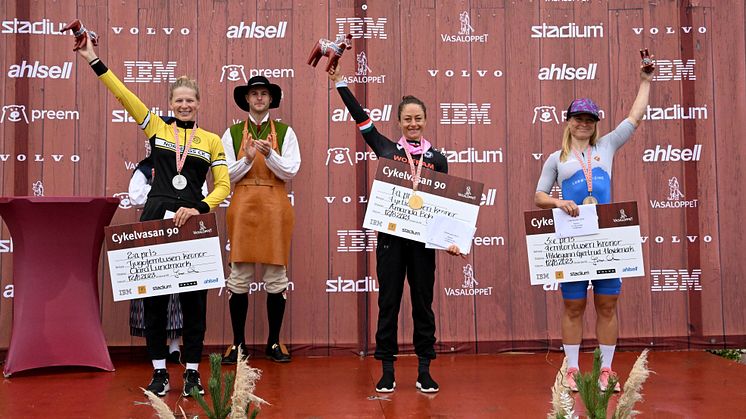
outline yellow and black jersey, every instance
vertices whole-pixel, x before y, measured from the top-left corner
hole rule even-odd
[[[149,139],[154,164],[155,174],[148,198],[162,198],[175,201],[184,202],[184,206],[198,209],[201,213],[205,213],[217,207],[230,194],[230,181],[223,146],[219,136],[195,126],[194,121],[180,121],[174,118],[168,123],[150,111],[147,106],[122,83],[102,62],[98,61],[92,67],[101,80],[136,121]],[[175,146],[179,143],[179,150],[183,150],[193,129],[197,129],[191,147],[188,152],[181,174],[186,177],[188,183],[185,189],[179,190],[173,187],[172,178],[177,175]],[[212,171],[215,187],[207,197],[203,197],[201,187],[205,181],[208,170]],[[177,127],[178,139],[174,138],[174,123]]]

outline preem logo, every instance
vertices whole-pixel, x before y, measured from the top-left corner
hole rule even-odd
[[[138,27],[132,27],[112,26],[111,28],[114,35],[150,35],[148,36],[157,35],[164,35],[169,36],[173,34],[176,35],[186,36],[191,33],[191,29],[186,27],[179,28],[169,27],[146,27],[142,28]]]
[[[691,270],[685,269],[651,269],[651,291],[656,292],[693,291],[702,291],[701,277],[702,273],[701,269],[695,269]]]
[[[684,107],[678,104],[672,105],[674,106],[664,108],[648,106],[645,114],[643,117],[644,120],[676,120],[699,119],[708,119],[708,110],[707,105],[699,107]]]
[[[31,122],[42,120],[79,120],[79,111],[57,110],[53,110],[35,109],[27,110],[25,105],[19,105],[13,104],[11,105],[6,105],[2,107],[2,114],[0,114],[0,123],[8,122],[11,123],[23,122],[27,124]]]
[[[337,230],[337,233],[339,241],[337,248],[337,252],[344,253],[371,252],[375,250],[377,243],[377,239],[375,230]]]
[[[505,240],[503,236],[475,236],[473,239],[473,246],[505,246]]]
[[[229,26],[226,33],[226,37],[229,39],[260,39],[265,38],[270,39],[285,38],[287,26],[288,25],[287,21],[281,21],[275,26],[266,26],[258,25],[256,21],[249,23],[241,22],[237,25]]]
[[[538,79],[543,81],[554,80],[594,80],[596,75],[597,67],[598,63],[592,63],[585,67],[573,67],[563,64],[560,66],[556,64],[552,64],[548,67],[539,68]]]
[[[122,209],[129,209],[133,206],[129,196],[128,192],[119,192],[121,193],[117,193],[113,194],[113,197],[120,199],[120,201],[118,207]]]
[[[71,32],[61,33],[61,30],[67,25],[65,22],[59,23],[54,23],[49,19],[44,18],[39,21],[35,21],[19,20],[17,17],[12,20],[5,20],[0,23],[0,32],[4,34],[18,34],[41,35],[71,35]]]
[[[352,17],[354,18],[336,18],[336,21],[338,29],[337,37],[341,36],[344,37],[349,33],[353,39],[379,39],[383,40],[387,39],[386,28],[387,18],[383,17],[379,18],[366,17],[362,18]]]
[[[463,267],[464,280],[460,288],[443,288],[447,296],[487,296],[492,295],[493,287],[479,288],[479,283],[474,276],[473,268],[471,264],[468,264]]]
[[[239,81],[247,82],[248,80],[245,72],[245,68],[243,65],[229,64],[222,67],[220,82],[241,82]],[[290,68],[260,69],[252,68],[249,72],[249,78],[260,75],[270,78],[294,78],[294,69]]]
[[[363,51],[356,55],[357,68],[354,76],[347,76],[344,78],[346,82],[350,84],[357,83],[384,83],[386,75],[374,75],[369,65],[366,53]]]
[[[503,163],[503,155],[502,148],[495,150],[486,150],[478,151],[472,147],[468,147],[467,149],[458,151],[459,150],[448,150],[442,147],[439,151],[444,154],[449,163]]]
[[[602,22],[597,25],[588,25],[580,26],[574,23],[562,26],[550,25],[543,23],[540,25],[531,26],[531,38],[604,38],[604,30]]]
[[[674,176],[668,180],[668,196],[665,201],[653,200],[649,200],[651,207],[656,209],[667,208],[696,208],[698,205],[698,199],[689,200],[685,200],[685,195],[681,192],[679,183],[677,177]]]
[[[428,74],[432,77],[436,77],[441,76],[449,78],[455,77],[470,78],[491,78],[489,77],[499,78],[503,76],[503,72],[500,70],[486,70],[482,69],[472,70],[463,69],[459,70],[449,69],[443,71],[436,69],[428,69]]]
[[[470,16],[468,11],[464,11],[459,14],[460,28],[458,34],[441,34],[441,38],[443,42],[454,43],[485,43],[488,39],[488,33],[479,34],[475,34],[475,30],[471,24]]]
[[[220,82],[224,82],[225,80],[233,82],[242,81],[247,82],[248,80],[245,74],[243,65],[229,64],[231,65],[223,65],[222,70]]]
[[[9,78],[14,78],[63,79],[69,79],[71,75],[72,65],[73,65],[72,61],[66,62],[60,66],[54,66],[42,65],[38,60],[31,64],[25,60],[18,64],[10,65],[9,70],[7,74]]]
[[[378,292],[379,288],[377,282],[371,276],[367,276],[363,279],[357,280],[349,279],[345,280],[340,276],[335,280],[326,280],[326,293],[351,293],[374,292]]]
[[[682,60],[670,60],[656,59],[655,62],[657,71],[652,80],[655,81],[669,81],[692,80],[696,80],[696,76],[694,70],[696,64],[696,60],[692,59],[686,61],[686,63]]]
[[[653,35],[675,35],[681,33],[687,34],[692,33],[696,33],[703,34],[707,33],[707,27],[703,26],[696,27],[688,26],[673,27],[669,26],[663,27],[652,27],[648,29],[641,27],[633,27],[632,30],[634,34],[639,35],[644,34],[642,33]]]
[[[675,148],[671,145],[669,145],[664,148],[659,145],[656,145],[655,149],[646,149],[641,159],[645,162],[657,162],[698,161],[701,159],[702,145],[697,143],[692,149],[684,148]]]
[[[265,284],[262,280],[262,282],[250,282],[249,285],[249,295],[259,292],[266,292]],[[291,281],[289,281],[288,284],[286,291],[294,291],[294,283]]]
[[[555,106],[547,105],[538,105],[534,109],[532,124],[536,124],[537,122],[544,123],[554,123],[558,124],[566,119],[567,110],[560,111],[559,118]],[[605,116],[605,112],[603,110],[599,110],[599,118],[604,120]]]
[[[385,122],[390,120],[392,111],[392,105],[388,104],[383,106],[382,108],[364,108],[365,111],[373,122]],[[344,108],[338,108],[333,110],[331,117],[331,122],[338,122],[355,121],[348,110],[345,106]]]
[[[113,109],[111,122],[118,123],[132,123],[136,122],[134,118],[129,114],[127,110],[123,109]],[[157,107],[152,107],[150,112],[160,117],[165,115],[170,117],[174,117],[174,112],[170,109],[164,112],[165,111]],[[145,148],[149,147],[149,142],[148,144]]]
[[[491,121],[489,115],[490,103],[484,103],[480,104],[474,103],[440,103],[441,116],[440,123],[444,125],[474,125],[479,124],[490,125]]]
[[[165,64],[161,61],[124,61],[125,72],[124,83],[170,83],[176,81],[175,70],[178,62],[172,61],[166,62]]]

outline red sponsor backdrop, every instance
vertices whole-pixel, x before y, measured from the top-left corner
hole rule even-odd
[[[745,291],[740,285],[746,262],[738,250],[744,235],[739,213],[745,201],[737,186],[743,170],[744,145],[739,136],[746,129],[746,66],[743,1],[481,1],[411,0],[367,3],[359,0],[324,2],[274,1],[11,1],[0,2],[0,89],[3,93],[0,120],[0,184],[2,195],[117,196],[125,198],[112,223],[134,222],[140,215],[126,200],[127,183],[135,163],[145,155],[145,138],[120,105],[72,51],[72,36],[53,34],[75,16],[101,35],[100,57],[149,106],[166,113],[168,80],[186,74],[198,79],[202,95],[199,125],[218,134],[244,116],[232,101],[232,89],[256,73],[268,75],[285,90],[281,108],[271,115],[290,123],[298,132],[303,160],[299,175],[287,186],[297,214],[289,274],[293,284],[282,340],[307,353],[364,352],[373,348],[376,314],[375,235],[361,229],[367,193],[376,165],[322,69],[306,66],[307,55],[316,40],[351,32],[354,47],[341,59],[352,89],[371,112],[381,132],[397,137],[396,105],[403,94],[417,94],[428,106],[428,135],[436,147],[447,151],[451,173],[486,183],[474,251],[466,260],[442,254],[438,257],[435,306],[439,350],[462,352],[558,348],[562,301],[558,291],[529,286],[522,212],[533,208],[533,193],[544,159],[560,145],[563,111],[573,97],[591,96],[605,112],[599,128],[606,133],[626,116],[638,87],[639,48],[648,47],[659,61],[646,120],[617,156],[614,169],[614,199],[639,202],[647,275],[625,281],[620,306],[620,345],[681,348],[746,345]],[[110,346],[144,345],[142,339],[129,337],[127,303],[113,303],[106,264],[101,260],[101,317]],[[4,226],[0,236],[0,348],[7,348],[13,297],[12,242]],[[219,346],[231,340],[226,297],[210,292],[206,344]],[[259,345],[267,339],[264,290],[252,288],[248,338]],[[399,340],[411,349],[411,305],[404,297]],[[217,211],[225,248],[225,207]],[[585,336],[594,336],[590,320]]]

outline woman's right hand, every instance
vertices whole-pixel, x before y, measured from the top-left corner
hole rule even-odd
[[[555,206],[561,209],[569,215],[575,217],[579,215],[579,210],[578,205],[574,201],[570,200],[557,200]]]
[[[338,64],[329,70],[328,75],[329,79],[333,82],[335,83],[339,82],[343,80],[343,77],[341,73],[338,68]]]
[[[81,57],[83,57],[89,63],[98,58],[94,50],[93,45],[89,37],[89,34],[86,32],[84,35],[87,39],[84,46],[77,50]]]

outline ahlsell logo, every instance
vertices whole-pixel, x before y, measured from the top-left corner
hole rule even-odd
[[[124,61],[125,72],[124,83],[170,83],[176,81],[175,70],[178,62],[172,61],[166,62],[165,64],[161,61]]]
[[[142,28],[138,27],[132,27],[112,26],[111,28],[114,35],[164,35],[169,36],[173,34],[177,35],[186,36],[191,33],[191,28],[184,27],[177,29],[173,27],[146,27]]]
[[[602,23],[595,25],[588,25],[580,26],[575,23],[570,23],[567,25],[562,26],[550,25],[543,23],[540,25],[531,26],[531,38],[604,38],[604,28]]]
[[[483,193],[481,197],[480,206],[493,206],[495,202],[496,194],[496,189],[492,188],[486,191],[486,193]]]
[[[258,25],[256,21],[249,24],[242,22],[238,25],[229,26],[226,33],[226,37],[229,39],[237,39],[241,38],[248,39],[260,39],[265,38],[270,39],[285,38],[287,26],[288,25],[287,21],[280,21],[277,25],[273,26],[270,25],[266,26]]]
[[[0,23],[1,28],[0,33],[7,34],[19,34],[42,35],[72,35],[72,32],[61,33],[61,30],[68,24],[64,22],[58,23],[53,23],[50,19],[44,18],[39,21],[35,21],[19,20],[17,17],[12,20],[5,20]]]
[[[129,209],[133,206],[129,196],[128,192],[119,192],[121,193],[117,193],[113,194],[113,197],[120,199],[120,201],[118,207],[122,209]]]
[[[36,61],[32,64],[28,63],[25,59],[19,64],[10,65],[9,70],[7,74],[9,78],[33,78],[44,79],[48,78],[53,79],[70,79],[73,62],[69,61],[60,66],[53,66],[43,65],[38,61]]]
[[[37,181],[32,184],[33,196],[44,196],[44,188],[43,184],[41,180]]]
[[[628,217],[624,209],[620,209],[618,218],[614,218],[613,221],[617,223],[632,221],[633,219],[632,217]]]
[[[378,292],[379,288],[375,280],[370,276],[366,276],[364,279],[356,280],[351,279],[343,280],[340,275],[335,281],[331,279],[326,281],[326,293],[349,293],[372,292]]]
[[[573,67],[563,64],[560,66],[556,64],[552,64],[548,67],[539,68],[538,79],[543,81],[552,80],[594,80],[596,75],[597,67],[598,63],[592,63],[585,67]]]
[[[488,125],[492,123],[489,116],[490,103],[484,103],[480,104],[474,103],[440,103],[441,115],[440,123],[444,125],[472,125],[481,124]]]
[[[471,24],[470,16],[468,11],[464,11],[459,14],[460,28],[458,34],[454,35],[448,34],[441,34],[441,38],[443,42],[460,43],[483,43],[487,42],[489,34],[485,33],[476,35],[474,34],[475,30]]]
[[[481,152],[472,147],[468,147],[467,149],[459,151],[455,150],[447,150],[444,148],[438,149],[446,158],[449,163],[503,163],[503,153],[501,148],[494,150],[482,150]]]
[[[337,233],[339,241],[337,248],[337,252],[344,253],[371,252],[375,250],[377,243],[377,239],[375,230],[338,230]]]
[[[696,208],[698,205],[698,199],[686,200],[684,194],[681,192],[679,183],[677,177],[674,176],[668,180],[668,195],[667,200],[663,201],[657,200],[649,200],[651,207],[656,209],[667,208]]]
[[[383,106],[382,108],[364,108],[365,111],[373,122],[385,122],[390,120],[392,111],[392,105],[388,104]],[[339,122],[354,121],[354,119],[347,108],[343,107],[332,110],[331,121],[334,122]]]
[[[225,80],[233,82],[241,81],[248,82],[244,70],[244,65],[238,65],[232,64],[230,65],[226,65],[222,67],[222,72],[220,82],[222,82]]]
[[[644,30],[646,34],[655,35],[661,34],[662,35],[675,35],[681,33],[688,34],[693,32],[702,34],[707,33],[707,28],[704,26],[695,27],[689,26],[685,26],[675,27],[668,26],[664,27],[652,27],[646,30],[642,27],[633,27],[632,29],[633,33],[637,35],[641,35]]]
[[[460,288],[443,288],[447,296],[487,296],[492,295],[493,287],[480,288],[478,287],[479,283],[476,279],[474,275],[473,269],[471,264],[468,264],[463,267],[464,280]]]
[[[34,109],[30,110],[31,119],[29,120],[25,105],[4,105],[0,117],[0,123],[6,122],[23,122],[27,123],[42,120],[79,120],[79,112],[77,111],[56,110]]]
[[[327,154],[326,165],[328,166],[330,162],[337,164],[346,164],[353,165],[352,159],[350,153],[349,147],[335,147],[328,149]]]
[[[368,59],[365,50],[356,55],[357,68],[354,76],[346,76],[345,81],[350,84],[357,83],[384,83],[386,75],[373,75],[370,67],[368,63]]]
[[[694,70],[696,64],[696,60],[692,59],[687,60],[685,64],[683,60],[670,60],[656,59],[655,62],[657,71],[652,80],[655,81],[668,81],[691,80],[696,80],[696,76]]]
[[[546,123],[555,123],[559,124],[560,122],[565,120],[567,112],[566,110],[562,110],[559,115],[559,119],[555,106],[545,105],[538,105],[534,109],[532,124],[536,124],[537,122]],[[604,120],[605,116],[605,112],[603,110],[599,110],[599,118]]]
[[[650,273],[652,278],[651,291],[656,292],[687,291],[702,291],[701,277],[702,273],[701,269],[694,269],[690,271],[687,269],[651,269]]]
[[[643,118],[645,120],[676,120],[699,119],[708,119],[708,110],[707,105],[699,107],[683,107],[678,104],[672,105],[674,106],[664,108],[660,107],[653,107],[648,105],[647,110]]]
[[[454,77],[471,78],[477,77],[480,78],[490,77],[499,78],[503,76],[503,72],[500,70],[483,70],[485,69],[469,70],[465,69],[459,70],[448,69],[442,72],[437,69],[428,69],[428,73],[431,77],[435,77],[441,75],[450,78]]]
[[[113,109],[111,122],[118,123],[132,123],[136,122],[134,118],[131,117],[127,110],[123,109]],[[164,112],[165,111],[156,106],[151,108],[150,112],[158,116],[165,116],[174,117],[174,112],[170,109]],[[147,143],[146,148],[149,148],[149,143]]]
[[[702,149],[702,144],[697,144],[692,149],[684,148],[675,148],[671,145],[669,145],[664,148],[659,145],[656,145],[655,149],[646,149],[643,154],[642,159],[645,162],[657,162],[700,161]]]
[[[375,38],[384,40],[387,39],[386,29],[387,17],[376,18],[368,17],[360,18],[355,17],[351,18],[336,18],[336,21],[338,29],[337,36],[345,36],[348,34],[352,35],[353,40],[362,38],[367,39],[373,39]]]

